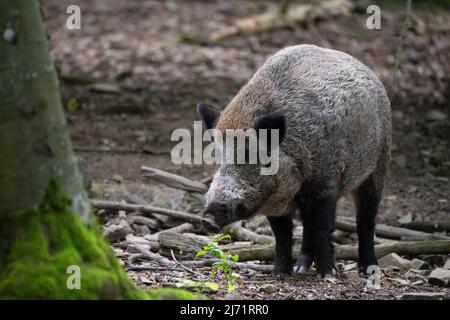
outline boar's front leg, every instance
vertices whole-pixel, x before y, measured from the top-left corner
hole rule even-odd
[[[336,197],[325,197],[327,198],[312,199],[312,213],[313,235],[313,246],[315,267],[319,278],[323,278],[332,275],[332,272],[334,264],[334,252],[331,240],[331,235],[334,228],[336,212]]]
[[[275,263],[274,268],[272,272],[273,275],[290,274],[292,266],[292,233],[293,225],[291,217],[284,216],[282,217],[268,217],[271,227],[275,236],[276,244],[276,250]]]

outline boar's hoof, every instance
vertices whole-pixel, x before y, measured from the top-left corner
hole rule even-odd
[[[290,266],[280,265],[275,265],[273,269],[271,274],[274,276],[290,275],[291,273],[291,268]]]
[[[317,274],[317,279],[326,281],[331,283],[335,283],[337,280],[337,279],[334,275],[329,273],[323,274],[319,274],[321,273]]]
[[[301,253],[297,265],[295,269],[295,272],[299,274],[303,274],[307,273],[310,268],[312,264],[313,259],[311,255],[303,253]]]
[[[308,266],[304,265],[300,265],[296,266],[296,267],[294,271],[298,274],[306,274],[308,272],[309,268]]]
[[[219,232],[221,229],[219,225],[211,218],[210,217],[206,217],[206,218],[201,219],[201,223],[204,229],[209,232]]]

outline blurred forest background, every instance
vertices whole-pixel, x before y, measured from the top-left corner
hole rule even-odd
[[[61,72],[63,100],[75,149],[87,163],[89,180],[104,182],[119,177],[131,183],[141,180],[139,167],[144,164],[201,179],[209,174],[203,167],[173,165],[170,160],[170,133],[177,128],[191,128],[196,117],[194,110],[197,103],[203,100],[223,109],[269,55],[286,46],[308,43],[344,51],[358,58],[376,72],[386,86],[392,105],[394,134],[393,159],[387,193],[384,201],[389,203],[380,216],[390,222],[409,212],[421,219],[437,219],[450,211],[448,203],[450,167],[449,77],[450,65],[450,13],[444,1],[414,1],[409,25],[406,29],[406,1],[380,1],[382,17],[380,30],[370,30],[365,26],[368,15],[365,11],[370,1],[355,1],[355,8],[350,16],[294,25],[256,34],[232,36],[216,43],[207,42],[210,34],[241,19],[281,6],[283,1],[137,1],[103,1],[43,1],[52,51]],[[79,4],[82,11],[81,30],[67,30],[65,10],[69,4]],[[153,193],[148,189],[147,199],[151,202]],[[303,1],[292,1],[292,5]]]
[[[214,169],[201,166],[176,166],[170,160],[170,134],[176,128],[192,128],[195,118],[195,105],[201,100],[223,109],[267,57],[286,46],[307,43],[344,51],[358,58],[376,72],[384,84],[391,100],[393,119],[393,160],[378,222],[397,225],[400,218],[422,221],[447,221],[450,210],[450,123],[449,119],[450,87],[450,14],[448,1],[412,1],[412,11],[408,14],[407,1],[354,1],[349,15],[330,17],[323,16],[261,32],[254,32],[217,39],[210,36],[241,19],[313,1],[249,1],[201,0],[141,1],[86,0],[62,1],[42,0],[52,53],[60,72],[62,96],[74,149],[81,159],[82,169],[91,197],[120,200],[130,194],[150,204],[193,212],[198,211],[199,203],[191,194],[152,183],[142,177],[141,166],[147,165],[199,180],[209,176]],[[65,27],[67,16],[66,9],[72,3],[81,7],[81,30],[70,30]],[[381,30],[368,30],[366,9],[371,3],[381,6]],[[353,216],[352,202],[344,199],[339,204],[338,215]],[[139,284],[139,276],[132,275]]]

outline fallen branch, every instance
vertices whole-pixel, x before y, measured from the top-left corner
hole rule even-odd
[[[375,246],[375,251],[377,259],[390,253],[396,253],[400,255],[415,256],[426,254],[448,254],[450,251],[450,240],[427,240],[425,241],[413,241],[409,242],[395,241],[388,243]],[[178,257],[187,258],[193,258],[198,251],[200,251],[206,242],[182,234],[166,233],[161,234],[159,238],[159,243],[161,248],[160,253],[163,255],[170,255],[170,250],[174,250],[175,253],[179,252]],[[257,260],[268,261],[273,261],[275,254],[275,244],[260,245],[247,243],[247,245],[236,246],[232,247],[228,246],[226,252],[232,255],[239,255],[239,261],[253,261]],[[349,246],[339,245],[335,247],[335,258],[345,260],[357,260],[358,256],[358,249],[354,246]],[[296,243],[293,247],[293,256],[298,258],[299,248],[299,244]]]
[[[203,247],[207,245],[207,242],[200,239],[196,237],[166,231],[161,233],[158,238],[158,242],[160,247],[160,254],[166,256],[171,256],[171,251],[172,249],[178,258],[184,260],[189,259],[193,259],[199,251],[201,251]]]
[[[404,228],[416,230],[426,232],[450,232],[450,221],[441,221],[437,222],[427,221],[412,221],[412,222],[401,224]]]
[[[193,231],[193,225],[189,223],[184,223],[177,226],[164,230],[162,230],[150,235],[146,235],[142,238],[149,240],[150,241],[158,241],[158,238],[161,233],[166,232],[171,232],[181,234],[181,233]]]
[[[160,266],[160,267],[155,266],[146,264],[142,265],[131,265],[127,266],[126,270],[129,271],[166,271],[168,268]],[[170,268],[170,270],[177,271],[183,271],[183,269],[179,268]]]
[[[394,242],[375,246],[375,252],[377,259],[391,253],[397,253],[398,255],[415,256],[426,254],[448,254],[450,251],[450,240],[437,240],[433,241],[429,240],[424,240],[426,241]],[[349,246],[337,246],[335,249],[335,253],[337,258],[345,260],[355,260],[357,257],[357,248]]]
[[[236,262],[235,265],[236,266],[240,269],[248,269],[258,271],[264,273],[271,273],[273,270],[274,265],[264,265],[247,262],[247,263],[240,262]]]
[[[378,259],[390,253],[396,253],[400,255],[416,256],[424,254],[448,254],[450,251],[450,240],[437,240],[433,241],[427,240],[426,241],[394,242],[375,246],[375,252]],[[250,261],[255,260],[274,261],[275,249],[274,245],[250,245],[247,247],[243,247],[229,250],[228,252],[233,255],[238,254],[240,261]],[[349,260],[357,260],[358,256],[358,249],[354,246],[339,246],[335,246],[335,255],[336,259]],[[293,256],[297,258],[300,249],[298,244],[293,246]]]
[[[208,185],[212,182],[213,178],[213,176],[209,176],[205,178],[200,180],[200,182],[206,185]]]
[[[243,227],[242,226],[242,221],[238,221],[229,225],[224,228],[224,232],[232,235],[234,240],[247,241],[251,241],[257,244],[269,244],[274,243],[275,239],[273,237],[265,235],[260,235],[257,233]]]
[[[126,241],[121,242],[120,244],[123,244],[127,246],[128,251],[132,250],[131,251],[135,250],[134,245],[136,244],[142,246],[142,248],[147,248],[153,252],[158,252],[159,250],[159,245],[158,241],[145,239],[144,237],[139,237],[135,236],[132,234],[128,234],[126,237]]]
[[[209,38],[209,42],[217,42],[226,38],[240,34],[253,34],[290,26],[301,23],[311,22],[320,19],[331,19],[342,16],[349,16],[353,4],[348,0],[330,0],[312,4],[305,4],[291,5],[286,12],[279,9],[271,10],[261,14],[238,20],[232,25],[223,28],[211,34]]]
[[[382,224],[377,224],[375,227],[375,234],[379,237],[398,240],[407,239],[417,241],[421,241],[425,240],[434,239],[450,240],[450,238],[445,236],[426,233],[424,232],[395,227]],[[342,218],[337,218],[335,224],[336,228],[345,231],[352,232],[356,232],[356,223],[350,220]]]
[[[171,187],[193,192],[205,193],[209,189],[206,185],[198,181],[192,180],[172,173],[157,169],[143,166],[141,168],[144,177],[148,177],[163,183]]]
[[[161,265],[167,268],[173,268],[175,265],[175,263],[164,257],[158,254],[152,252],[148,250],[137,244],[134,244],[135,249],[140,253],[146,257],[147,259],[158,262]]]
[[[154,229],[155,230],[160,228],[160,226],[158,222],[150,218],[138,215],[129,215],[127,218],[128,221],[130,225],[133,224],[145,225],[149,227],[150,229]]]
[[[240,269],[248,269],[257,271],[265,273],[271,273],[273,269],[273,265],[264,265],[248,262],[247,263],[243,262],[234,262],[233,265]],[[191,260],[185,261],[182,263],[186,266],[197,267],[210,266],[214,263],[219,261],[219,259],[213,258],[208,258],[210,259]]]
[[[129,212],[138,211],[144,214],[160,214],[183,220],[197,224],[200,224],[201,220],[201,217],[189,213],[168,209],[152,206],[147,205],[131,204],[124,203],[112,201],[101,200],[93,199],[91,202],[92,206],[97,209],[122,210]]]

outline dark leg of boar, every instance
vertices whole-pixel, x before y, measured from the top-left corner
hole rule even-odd
[[[275,264],[272,273],[274,275],[287,274],[291,274],[292,262],[292,231],[293,227],[292,218],[284,216],[285,217],[268,217],[271,227],[275,236],[276,244],[276,249]]]
[[[331,240],[331,233],[333,232],[336,213],[336,197],[326,197],[328,198],[312,199],[312,214],[313,236],[313,242],[314,260],[318,276],[322,278],[333,274],[332,273],[334,263],[334,252]]]
[[[375,256],[374,243],[374,236],[375,218],[381,198],[382,188],[382,177],[376,172],[367,178],[355,193],[355,197],[357,210],[357,231],[359,243],[358,246],[358,255],[359,259],[358,263],[359,267],[359,271],[365,274],[367,272],[367,268],[372,265],[377,265],[377,261]]]
[[[309,198],[303,199],[298,200],[298,205],[303,226],[303,233],[300,254],[297,264],[296,272],[301,273],[305,273],[311,266],[314,260],[313,249],[313,233],[311,204],[311,200]]]

